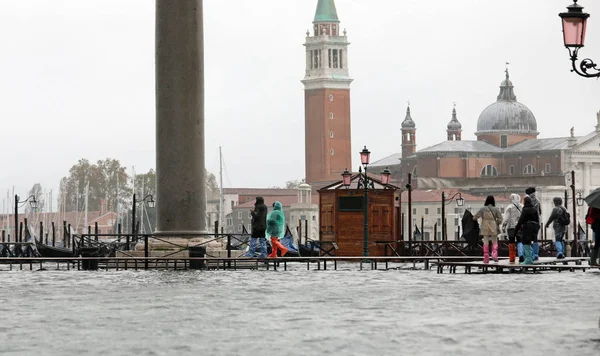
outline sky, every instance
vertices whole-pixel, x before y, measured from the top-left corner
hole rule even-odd
[[[496,100],[507,62],[518,100],[528,106],[537,118],[540,137],[568,136],[573,125],[577,136],[593,131],[599,106],[600,82],[571,74],[568,52],[563,45],[559,12],[565,11],[571,0],[402,0],[336,0],[338,15],[350,41],[348,67],[353,80],[351,92],[353,163],[358,168],[360,148],[367,145],[374,161],[400,151],[400,127],[409,100],[416,125],[418,150],[444,141],[454,102],[463,128],[463,140],[473,140],[479,114]],[[57,193],[59,181],[81,157],[93,162],[110,157],[140,174],[155,167],[154,25],[154,0],[0,0],[0,40],[3,48],[0,58],[0,162],[0,198],[13,189],[22,196],[36,183]],[[318,0],[204,0],[206,94],[205,125],[207,170],[219,175],[219,147],[223,147],[224,187],[260,187],[283,186],[287,180],[304,179],[304,95],[301,81],[305,70],[304,34],[311,26]],[[600,60],[600,4],[587,0],[579,1],[591,15],[588,25],[587,45],[579,56]]]

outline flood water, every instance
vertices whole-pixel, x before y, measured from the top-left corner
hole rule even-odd
[[[308,271],[298,266],[290,271],[104,271],[94,272],[72,271],[0,271],[0,355],[503,355],[600,355],[600,273],[594,272],[489,275],[439,274],[434,271],[359,271],[353,268],[343,271]]]

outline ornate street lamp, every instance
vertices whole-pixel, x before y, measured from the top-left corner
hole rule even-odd
[[[564,46],[569,50],[570,58],[572,62],[572,70],[581,76],[588,78],[600,77],[600,70],[596,68],[598,66],[591,59],[587,58],[581,61],[581,63],[577,66],[578,54],[579,50],[585,45],[585,39],[587,27],[587,19],[591,16],[587,13],[583,12],[583,7],[576,2],[579,0],[574,0],[573,4],[567,7],[568,11],[559,14],[562,20]],[[588,73],[592,68],[597,73]]]
[[[36,209],[37,207],[37,201],[35,196],[33,195],[30,196],[26,199],[22,201],[18,200],[20,199],[18,195],[15,195],[15,202],[14,206],[15,212],[14,216],[15,215],[14,219],[15,221],[14,238],[15,242],[21,242],[17,240],[19,239],[18,232],[18,212],[19,204],[23,205],[29,201],[30,205],[32,209]]]
[[[388,168],[387,166],[385,169],[381,171],[381,181],[384,186],[386,186],[389,184],[390,184],[391,177],[391,173]]]
[[[136,195],[134,192],[133,196],[132,213],[132,234],[136,234],[135,226],[136,224],[136,207],[138,203],[142,203],[146,200],[148,208],[155,208],[155,202],[153,199],[153,195],[151,194],[146,195],[142,200],[138,201],[136,199]]]
[[[584,205],[584,200],[580,191],[579,193],[578,191],[576,201],[578,206],[580,206],[580,207]]]
[[[349,172],[347,168],[346,168],[342,174],[343,181],[343,185],[348,189],[351,184],[351,178],[352,174]]]
[[[370,162],[370,152],[365,145],[363,149],[360,153],[361,163],[364,168],[364,176],[363,180],[364,194],[364,200],[363,205],[364,217],[363,246],[363,256],[368,256],[368,198],[368,194],[369,182],[367,172],[367,167]]]
[[[441,219],[442,225],[442,241],[445,241],[447,239],[446,224],[446,213],[445,209],[446,205],[450,204],[453,200],[455,200],[458,207],[460,207],[464,206],[464,199],[462,198],[462,194],[459,192],[455,193],[446,203],[446,199],[445,192],[442,192],[442,202],[441,211],[442,215]],[[455,198],[458,196],[457,200]]]

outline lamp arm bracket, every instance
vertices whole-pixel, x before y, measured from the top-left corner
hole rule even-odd
[[[571,57],[573,69],[570,71],[574,72],[583,77],[589,78],[600,77],[600,70],[596,67],[598,66],[592,59],[588,58],[582,59],[578,66],[577,61],[577,57],[576,53]],[[590,73],[589,71],[592,70],[596,72]]]

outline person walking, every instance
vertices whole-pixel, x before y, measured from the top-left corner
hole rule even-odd
[[[502,215],[499,209],[495,207],[495,200],[493,196],[488,196],[485,202],[485,206],[480,209],[473,217],[473,220],[477,220],[481,219],[480,230],[480,235],[483,236],[483,263],[489,263],[489,253],[488,244],[491,240],[492,246],[492,259],[496,262],[498,262],[498,236],[500,233],[500,226],[503,220]]]
[[[259,258],[263,258],[267,257],[266,232],[266,223],[268,210],[263,197],[257,196],[254,206],[255,207],[250,209],[252,219],[251,222],[251,236],[249,250],[244,256],[249,257],[255,257],[256,247],[258,241],[260,252]]]
[[[279,239],[284,237],[285,229],[285,219],[282,207],[282,204],[277,200],[273,205],[273,210],[267,216],[267,223],[266,232],[271,239],[272,250],[271,254],[269,254],[268,258],[276,258],[278,250],[282,251],[281,252],[281,257],[285,256],[288,251],[289,250],[280,243]]]
[[[524,261],[520,264],[531,264],[534,262],[533,255],[533,243],[537,238],[537,234],[539,233],[540,225],[540,219],[539,210],[533,206],[532,200],[530,196],[526,196],[524,199],[524,204],[521,215],[515,229],[515,233],[522,229],[522,234]]]
[[[554,197],[553,200],[554,205],[555,205],[549,218],[545,225],[546,229],[552,223],[555,239],[555,247],[557,251],[556,259],[564,259],[565,257],[564,253],[565,249],[563,240],[566,230],[567,225],[569,225],[570,221],[570,217],[565,207],[562,206],[562,198],[558,197]]]
[[[506,209],[503,218],[502,227],[509,239],[509,243],[508,247],[509,251],[509,262],[514,263],[518,254],[520,263],[523,258],[523,246],[521,238],[522,235],[518,232],[515,232],[515,228],[518,222],[523,207],[521,203],[521,197],[517,194],[511,194],[509,199],[510,203]],[[515,245],[515,240],[516,238],[517,245]]]
[[[540,202],[537,197],[536,187],[531,187],[526,189],[526,194],[530,197],[533,207],[538,211],[539,221],[541,222],[542,211]],[[539,259],[539,246],[538,241],[539,229],[538,230],[538,235],[536,235],[534,240],[532,244],[532,248],[533,258],[534,261]],[[541,223],[540,226],[541,229]]]
[[[590,252],[590,265],[599,265],[600,249],[600,209],[592,207],[590,207],[586,215],[586,223],[590,225],[592,229],[593,235],[594,246]]]

